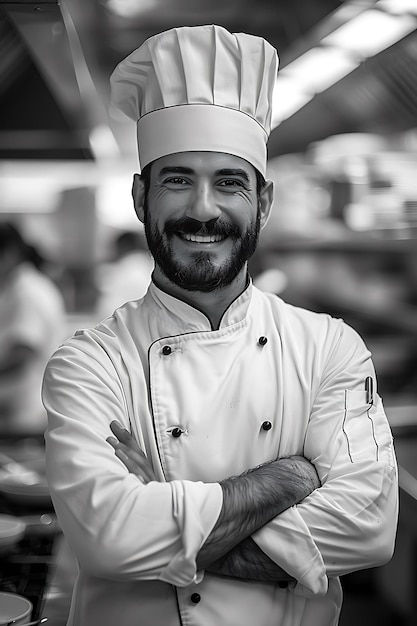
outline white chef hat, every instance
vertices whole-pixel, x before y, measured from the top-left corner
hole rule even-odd
[[[278,56],[276,50],[263,38],[243,33],[230,33],[222,27],[213,25],[175,28],[151,37],[117,66],[111,77],[112,104],[136,121],[140,164],[142,168],[159,157],[183,151],[215,151],[228,153],[244,158],[265,175],[267,154],[266,145],[270,133],[272,96],[278,68]]]

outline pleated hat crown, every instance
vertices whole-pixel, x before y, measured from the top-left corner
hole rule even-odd
[[[175,28],[151,37],[119,64],[111,76],[112,105],[137,122],[137,133],[140,164],[142,168],[159,157],[185,151],[213,151],[229,153],[244,158],[265,176],[267,152],[266,146],[271,127],[272,95],[278,68],[278,56],[276,50],[263,38],[243,33],[231,33],[222,27],[214,25]]]

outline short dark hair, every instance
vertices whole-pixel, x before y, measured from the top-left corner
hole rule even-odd
[[[18,254],[19,263],[27,261],[33,264],[36,268],[41,269],[45,261],[43,257],[35,246],[25,240],[17,226],[11,222],[6,221],[4,222],[0,222],[0,255],[5,252],[11,250]]]
[[[258,195],[260,194],[263,189],[266,185],[266,180],[265,178],[257,168],[255,168],[256,179],[257,183],[257,191]]]

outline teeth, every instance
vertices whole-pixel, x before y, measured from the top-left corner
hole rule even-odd
[[[185,240],[194,242],[203,243],[211,243],[219,241],[220,241],[224,238],[220,235],[209,235],[205,236],[186,233],[181,234]]]

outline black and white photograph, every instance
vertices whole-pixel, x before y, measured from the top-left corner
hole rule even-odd
[[[417,1],[405,0],[0,0],[0,626],[415,626],[417,622]]]

